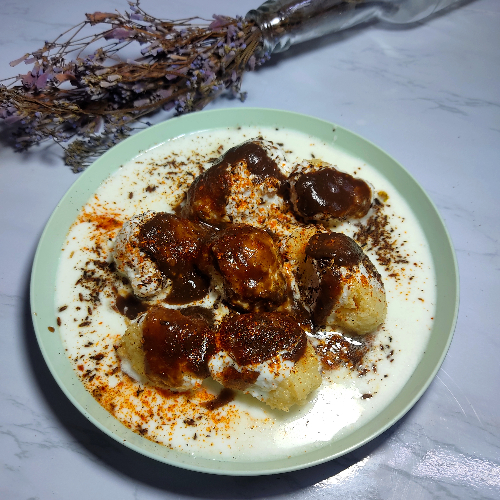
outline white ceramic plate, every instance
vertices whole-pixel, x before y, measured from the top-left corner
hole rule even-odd
[[[411,408],[426,389],[439,369],[451,341],[458,310],[458,274],[455,256],[447,231],[436,209],[423,190],[404,168],[384,152],[366,140],[336,125],[311,117],[283,111],[252,108],[236,108],[197,113],[175,118],[141,132],[119,144],[100,158],[79,177],[60,202],[51,217],[42,235],[34,260],[31,283],[31,306],[35,332],[46,363],[60,387],[77,408],[92,422],[104,432],[126,446],[154,459],[191,470],[230,475],[257,475],[284,472],[305,468],[346,454],[371,440],[395,423]],[[429,342],[422,359],[401,392],[381,413],[351,434],[327,443],[322,448],[285,459],[248,462],[201,459],[154,443],[129,430],[100,406],[79,380],[66,354],[59,332],[48,330],[54,323],[54,294],[59,255],[67,233],[81,208],[104,179],[137,154],[169,139],[194,132],[237,126],[279,127],[312,135],[320,140],[330,142],[334,139],[331,131],[335,128],[335,147],[361,159],[371,165],[390,181],[403,196],[421,224],[430,247],[437,280],[437,295],[436,312]]]

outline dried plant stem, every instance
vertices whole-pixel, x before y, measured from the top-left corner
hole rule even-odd
[[[179,114],[200,109],[226,89],[243,99],[240,88],[244,71],[253,69],[267,59],[268,55],[258,56],[262,47],[262,34],[254,24],[241,18],[217,16],[210,23],[194,18],[175,20],[158,19],[144,12],[138,2],[129,2],[130,10],[124,13],[95,13],[86,15],[87,19],[63,33],[40,49],[13,61],[10,65],[15,66],[23,62],[34,66],[26,73],[3,81],[11,84],[0,84],[0,116],[6,123],[18,125],[15,133],[18,149],[24,149],[48,139],[54,140],[65,149],[65,161],[76,171],[82,170],[92,159],[131,133],[137,120],[158,109],[174,109]],[[121,56],[126,50],[138,49],[133,58]],[[94,30],[101,25],[105,28],[97,33],[85,34],[85,30]]]

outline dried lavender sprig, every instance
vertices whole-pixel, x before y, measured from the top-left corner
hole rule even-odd
[[[138,119],[160,108],[167,110],[173,109],[179,114],[201,109],[226,89],[243,99],[245,94],[240,92],[244,70],[252,70],[266,60],[269,55],[258,56],[262,46],[262,34],[254,24],[243,19],[216,15],[210,24],[202,20],[198,23],[193,23],[197,18],[174,20],[162,20],[147,14],[137,2],[129,2],[131,12],[86,14],[87,19],[37,50],[12,62],[13,67],[22,62],[33,65],[31,71],[19,75],[8,85],[0,85],[0,117],[7,123],[17,125],[16,136],[18,149],[24,149],[50,138],[62,145],[71,141],[65,148],[65,161],[76,171],[83,170],[92,157],[101,153],[131,133]],[[121,51],[138,45],[141,51],[132,58],[120,59]],[[84,31],[98,25],[107,26],[104,30],[86,35]],[[68,60],[68,55],[76,55],[75,59]],[[91,52],[90,47],[96,44],[97,48]]]

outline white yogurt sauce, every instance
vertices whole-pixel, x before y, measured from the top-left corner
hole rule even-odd
[[[59,327],[67,352],[84,384],[99,402],[127,426],[152,440],[196,456],[221,460],[257,460],[289,457],[313,450],[362,426],[388,405],[410,377],[425,350],[432,324],[435,304],[435,282],[431,256],[419,223],[393,185],[372,167],[314,138],[291,131],[248,127],[193,134],[170,141],[140,155],[130,161],[104,182],[88,202],[70,231],[60,260],[55,301]],[[289,161],[297,162],[314,157],[331,163],[339,169],[368,181],[377,192],[384,191],[389,195],[383,213],[389,214],[394,237],[407,262],[393,265],[387,270],[377,262],[375,253],[367,252],[381,274],[385,285],[388,307],[387,319],[375,336],[373,347],[364,359],[365,376],[343,367],[325,372],[322,385],[305,406],[293,408],[287,413],[271,409],[250,396],[238,394],[234,401],[213,411],[199,405],[220,392],[221,387],[209,378],[196,395],[169,393],[142,385],[122,372],[115,348],[127,325],[127,320],[113,309],[114,293],[108,286],[103,292],[101,278],[112,273],[103,269],[103,261],[111,262],[110,251],[113,239],[124,220],[147,210],[170,211],[182,198],[190,183],[202,169],[205,162],[247,139],[260,136],[277,143],[283,143]],[[342,223],[337,229],[352,236],[357,230],[354,224]],[[204,305],[213,304],[213,297],[206,297]]]

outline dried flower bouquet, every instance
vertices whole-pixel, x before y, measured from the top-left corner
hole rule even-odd
[[[243,100],[245,96],[240,90],[244,70],[252,70],[267,59],[268,55],[262,53],[262,35],[259,28],[250,20],[216,15],[211,23],[197,18],[174,20],[159,19],[146,13],[137,0],[129,3],[129,11],[122,13],[88,13],[85,20],[43,47],[12,62],[11,67],[21,63],[32,64],[32,69],[0,84],[0,117],[10,124],[15,123],[18,127],[15,133],[17,148],[24,149],[50,138],[64,147],[66,163],[76,171],[81,171],[97,156],[128,135],[141,117],[159,109],[174,110],[179,114],[200,109],[227,89]]]

